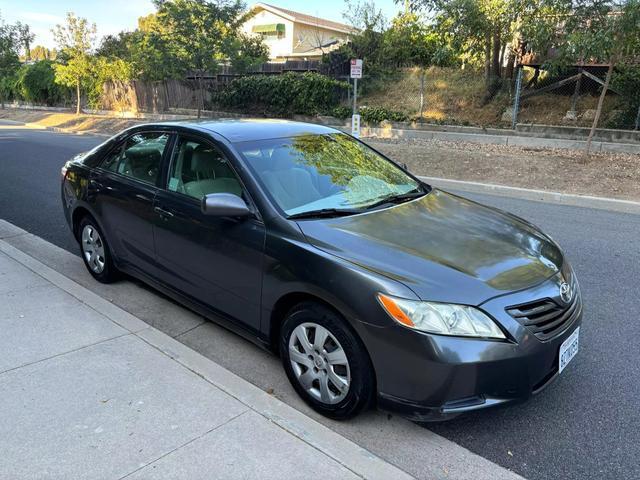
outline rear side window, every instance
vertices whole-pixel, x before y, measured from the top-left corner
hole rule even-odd
[[[169,134],[162,132],[145,132],[143,133],[137,133],[128,138],[126,143],[106,157],[100,166],[104,169],[150,184],[155,184],[159,175],[162,157],[169,138]]]

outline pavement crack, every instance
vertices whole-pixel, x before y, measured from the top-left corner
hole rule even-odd
[[[133,333],[126,331],[128,332],[115,336],[111,337],[89,344],[70,350],[63,352],[35,361],[31,362],[15,367],[6,370],[0,371],[0,376],[16,370],[38,364],[52,359],[70,354],[104,343],[124,337],[132,335],[135,336]]]
[[[141,466],[119,478],[118,480],[122,480],[145,468],[146,468],[155,463],[190,444],[204,437],[218,429],[230,423],[245,414],[251,411],[251,409],[247,408],[248,409],[234,416],[220,424],[206,431],[199,435],[176,447],[166,452],[155,459]]]
[[[173,337],[174,339],[178,339],[180,337],[189,333],[194,330],[208,322],[205,320],[203,320],[203,321],[192,327],[184,331]]]

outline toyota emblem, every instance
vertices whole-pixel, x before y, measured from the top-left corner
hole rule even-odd
[[[560,297],[564,303],[570,303],[573,297],[573,292],[571,287],[568,283],[564,282],[560,285]]]

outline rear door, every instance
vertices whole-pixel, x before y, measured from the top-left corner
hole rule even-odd
[[[153,210],[153,201],[158,189],[162,163],[171,134],[163,131],[135,132],[108,154],[92,174],[88,190],[90,198],[99,217],[108,240],[119,261],[128,263],[152,275],[156,274],[156,268],[153,231],[153,223],[155,216]]]
[[[231,193],[241,196],[250,204],[251,200],[235,171],[228,155],[214,142],[196,137],[177,136],[168,172],[166,188],[159,190],[154,201],[156,219],[154,232],[157,258],[162,267],[162,280],[212,308],[242,321],[247,328],[258,331],[260,324],[260,305],[262,278],[262,261],[265,236],[265,226],[259,218],[238,219],[206,216],[201,211],[201,200],[208,193]]]

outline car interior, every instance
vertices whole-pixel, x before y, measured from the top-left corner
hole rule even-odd
[[[209,145],[193,141],[181,141],[172,169],[172,173],[169,180],[169,190],[181,193],[200,199],[208,194],[217,193],[230,193],[240,196],[242,195],[242,188],[227,160],[219,150]]]
[[[250,154],[261,157],[259,162],[254,163],[259,170],[259,174],[278,204],[282,209],[287,210],[316,201],[332,194],[339,190],[332,182],[329,175],[320,174],[315,167],[298,161],[289,147],[279,147],[267,149],[258,149]]]
[[[162,157],[169,136],[165,134],[153,134],[153,137],[149,138],[150,134],[136,134],[128,140],[127,144],[116,153],[105,159],[101,166],[106,169],[148,183],[155,184],[158,176]]]

